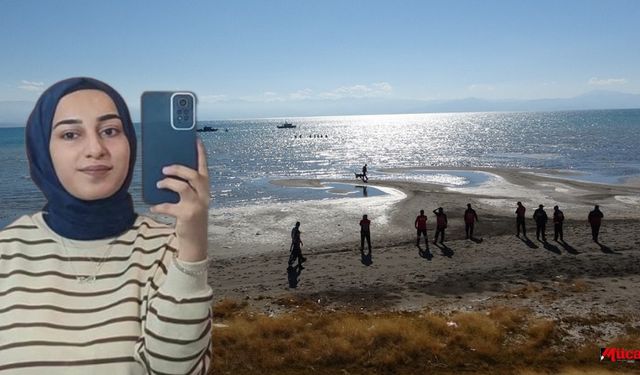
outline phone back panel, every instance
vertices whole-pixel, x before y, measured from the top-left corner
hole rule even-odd
[[[195,126],[188,130],[182,129],[178,130],[172,127],[172,108],[171,103],[173,92],[144,92],[141,101],[142,156],[142,169],[143,199],[147,204],[174,203],[179,202],[179,194],[166,189],[158,189],[155,183],[167,177],[162,172],[162,168],[174,164],[180,164],[197,170],[197,151]],[[195,111],[195,99],[194,101],[194,113]]]

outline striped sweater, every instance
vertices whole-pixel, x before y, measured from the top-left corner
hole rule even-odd
[[[30,216],[23,216],[0,232],[0,374],[36,374],[40,375],[67,374],[206,374],[211,358],[211,311],[212,289],[207,285],[206,261],[191,263],[176,259],[176,238],[173,228],[140,215],[131,229],[115,238],[92,241],[76,241],[61,238],[46,225],[40,212]],[[99,268],[93,283],[79,282],[77,276],[94,275]]]

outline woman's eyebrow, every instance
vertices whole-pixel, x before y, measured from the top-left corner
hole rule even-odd
[[[117,119],[121,120],[120,116],[116,114],[112,113],[110,114],[106,114],[98,117],[97,119],[99,122],[106,121],[112,119]]]
[[[64,125],[71,124],[71,125],[78,124],[82,124],[82,121],[78,119],[66,119],[58,122],[53,126],[53,129],[60,125]],[[121,120],[120,116],[116,114],[112,113],[111,114],[107,114],[97,117],[97,121],[100,122],[106,121],[112,119],[117,119]]]
[[[58,125],[72,124],[82,124],[82,121],[78,119],[67,119],[57,122],[53,127],[54,130]]]

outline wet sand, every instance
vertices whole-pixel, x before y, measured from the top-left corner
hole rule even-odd
[[[549,171],[485,170],[492,177],[483,185],[467,188],[442,186],[411,181],[370,181],[368,186],[381,188],[389,194],[379,197],[338,199],[247,207],[212,211],[210,237],[211,260],[210,281],[218,300],[226,298],[247,301],[251,308],[274,315],[283,309],[276,301],[293,296],[310,299],[327,308],[355,308],[365,310],[430,310],[441,311],[479,310],[498,305],[524,307],[541,316],[564,322],[568,337],[585,338],[585,329],[606,341],[630,326],[640,327],[638,292],[640,277],[640,188],[634,185],[620,186],[587,183],[546,176]],[[435,218],[431,210],[443,206],[450,220],[445,244],[416,247],[414,221],[421,208],[428,214],[428,239],[433,239]],[[565,214],[564,244],[553,241],[553,225],[547,224],[547,243],[536,241],[532,213],[542,203],[550,218],[557,203]],[[308,259],[303,271],[287,274],[291,227],[297,220],[301,221],[303,252]],[[362,259],[358,221],[365,212],[371,219],[373,252],[370,260]],[[586,218],[594,204],[599,204],[605,216],[600,235],[600,245],[592,242]],[[465,239],[462,216],[467,203],[471,203],[481,219],[475,229],[475,241]],[[515,236],[515,204],[519,199],[527,208],[528,240]],[[317,180],[287,180],[272,182],[281,186],[320,186]],[[331,182],[358,183],[355,179]],[[608,323],[598,325],[599,316]]]

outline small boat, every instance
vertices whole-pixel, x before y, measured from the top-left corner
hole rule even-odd
[[[282,125],[278,125],[277,128],[280,129],[288,129],[297,128],[295,127],[297,126],[290,123],[286,122]]]
[[[214,132],[220,130],[217,128],[213,128],[208,126],[204,126],[204,128],[198,129],[195,131],[200,132]]]

